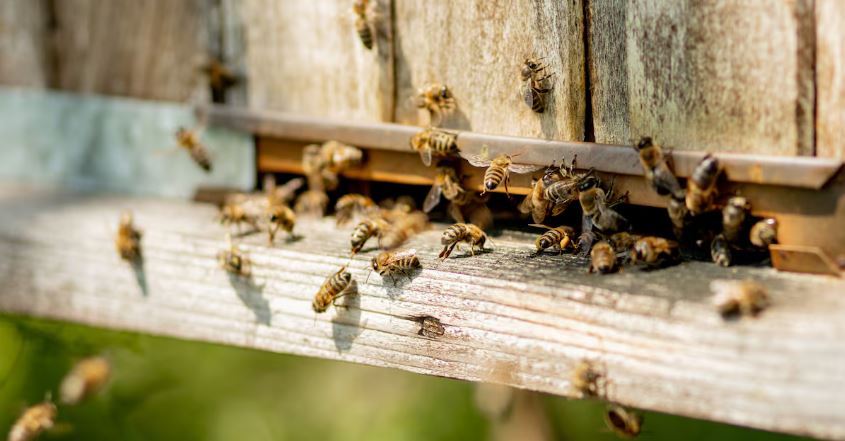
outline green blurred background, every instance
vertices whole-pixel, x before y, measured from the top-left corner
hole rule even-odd
[[[466,382],[418,375],[395,370],[126,333],[100,330],[76,325],[0,315],[0,429],[5,433],[26,405],[42,400],[49,390],[55,397],[59,382],[77,359],[94,354],[105,354],[113,363],[112,381],[101,394],[76,407],[60,407],[58,427],[40,439],[71,440],[457,440],[493,439],[499,431],[475,405],[475,385]],[[595,401],[577,401],[539,394],[537,410],[549,419],[553,440],[611,440],[617,438],[605,428],[602,418],[603,404]],[[800,438],[660,414],[646,413],[643,440],[796,440]]]

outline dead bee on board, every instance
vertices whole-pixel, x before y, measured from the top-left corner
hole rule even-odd
[[[220,223],[225,226],[228,227],[235,224],[239,233],[241,230],[241,225],[245,223],[251,226],[254,230],[258,230],[258,215],[247,210],[244,204],[232,201],[228,201],[222,206],[218,218]]]
[[[553,89],[548,84],[549,80],[555,75],[546,73],[546,65],[541,62],[542,59],[531,58],[527,58],[523,63],[521,70],[521,78],[523,82],[521,89],[521,94],[526,105],[537,113],[543,113],[546,105],[546,96]]]
[[[418,268],[421,268],[421,263],[416,255],[416,251],[412,249],[401,252],[395,252],[385,251],[380,253],[371,260],[372,269],[376,272],[383,278],[389,276],[395,286],[396,284],[395,274],[401,273],[409,278],[412,272]]]
[[[384,220],[380,218],[372,218],[361,221],[352,231],[350,240],[351,248],[351,255],[357,254],[371,237],[378,235],[387,230],[389,224]]]
[[[753,280],[744,280],[740,281],[730,280],[715,280],[710,282],[710,288],[714,295],[712,300],[714,305],[719,313],[725,317],[737,314],[744,316],[755,316],[768,306],[770,302],[765,286]]]
[[[350,273],[346,271],[346,266],[340,268],[337,272],[328,277],[320,287],[312,302],[312,308],[315,313],[324,313],[330,305],[341,306],[336,303],[337,299],[347,295],[353,295],[357,293],[357,286],[354,282]]]
[[[456,155],[459,151],[456,143],[458,134],[440,129],[429,127],[414,135],[410,140],[410,147],[419,153],[422,161],[426,166],[430,166],[432,161],[432,156],[445,157]]]
[[[533,172],[539,168],[541,168],[533,165],[519,164],[513,164],[513,158],[519,155],[519,153],[513,155],[503,154],[497,156],[491,160],[487,159],[489,155],[487,145],[482,146],[482,154],[477,156],[472,156],[466,157],[470,164],[476,167],[487,167],[483,179],[483,186],[482,195],[489,191],[495,190],[500,184],[504,183],[505,191],[509,196],[508,185],[511,172],[520,174]]]
[[[442,196],[449,201],[454,201],[465,191],[461,185],[461,180],[456,170],[452,165],[445,161],[441,161],[438,165],[437,170],[437,174],[435,175],[434,182],[423,203],[423,212],[428,213],[436,207]]]
[[[722,267],[727,267],[731,265],[733,260],[733,254],[729,243],[723,234],[719,234],[712,240],[710,249],[713,262]]]
[[[638,436],[642,430],[643,420],[643,416],[631,410],[615,405],[609,405],[605,412],[605,420],[607,425],[613,432],[622,437],[627,438],[633,438]]]
[[[470,252],[474,257],[474,251],[476,246],[483,250],[484,245],[488,238],[484,231],[475,225],[463,223],[457,223],[447,228],[443,233],[441,239],[441,244],[445,246],[438,256],[444,260],[449,257],[455,247],[462,242],[467,242],[470,246]]]
[[[273,244],[275,237],[279,230],[283,230],[291,236],[296,222],[296,216],[293,210],[285,204],[280,202],[270,203],[268,210],[268,218],[269,222],[268,229],[268,235],[269,243]]]
[[[728,200],[722,211],[722,221],[724,238],[730,243],[734,244],[743,240],[742,233],[745,226],[747,214],[750,209],[750,205],[745,197],[734,196]]]
[[[661,268],[676,263],[680,260],[680,250],[678,242],[659,237],[649,236],[645,236],[636,241],[630,253],[630,260],[632,264],[638,265],[643,265],[648,268]]]
[[[721,166],[717,158],[708,153],[699,163],[694,170],[688,181],[685,199],[687,208],[692,215],[698,215],[712,208],[715,197],[717,193],[717,182],[722,170]]]
[[[406,242],[409,238],[423,230],[428,226],[428,217],[422,212],[417,211],[400,216],[382,234],[379,238],[379,245],[382,249],[391,250],[399,247]]]
[[[64,378],[60,386],[60,392],[61,402],[65,404],[74,405],[79,403],[83,400],[99,391],[109,379],[111,372],[111,364],[103,357],[97,356],[80,360]]]
[[[434,83],[418,89],[415,99],[416,108],[426,109],[429,113],[431,125],[439,125],[445,115],[452,112],[456,107],[456,102],[451,91],[446,85]]]
[[[772,218],[768,218],[759,221],[754,224],[750,230],[749,239],[753,246],[765,248],[772,244],[777,243],[777,235],[778,223],[776,219]]]
[[[251,260],[240,249],[237,245],[232,242],[231,235],[227,234],[226,237],[228,249],[219,251],[217,255],[217,259],[220,267],[229,273],[232,274],[243,277],[251,277]]]
[[[359,194],[346,194],[339,198],[335,205],[336,225],[341,226],[346,224],[353,219],[356,215],[370,211],[376,208],[375,202],[369,197]]]
[[[615,251],[609,243],[605,241],[601,241],[591,246],[593,247],[590,252],[591,262],[588,271],[590,273],[597,272],[601,274],[606,274],[614,272],[617,270],[617,256]]]
[[[141,256],[141,251],[140,242],[142,234],[134,226],[132,213],[127,211],[122,214],[115,239],[115,246],[121,258],[127,261],[133,262],[138,260]]]
[[[608,202],[608,194],[612,194],[612,183],[607,195],[603,189],[599,187],[599,183],[597,179],[591,176],[583,180],[578,186],[579,194],[579,201],[585,216],[589,218],[592,224],[592,227],[602,233],[608,234],[629,229],[630,225],[627,219],[611,208],[622,201],[627,196],[624,196],[612,202]]]
[[[353,11],[356,17],[355,22],[355,29],[362,43],[367,50],[372,49],[374,38],[373,32],[368,15],[370,15],[370,0],[355,0],[353,4]]]
[[[43,432],[50,429],[55,425],[55,421],[57,414],[57,408],[48,398],[46,401],[29,407],[23,412],[10,429],[7,439],[9,441],[30,441],[35,439]]]
[[[426,315],[425,316],[413,317],[414,320],[420,323],[420,329],[417,334],[432,339],[439,338],[445,334],[445,327],[438,318]]]
[[[600,396],[604,394],[603,374],[596,368],[594,363],[588,360],[581,360],[574,368],[570,376],[570,382],[574,388],[584,396]]]
[[[559,253],[563,253],[564,250],[573,246],[572,238],[574,237],[575,232],[573,228],[568,226],[563,225],[558,227],[550,227],[540,224],[531,224],[529,225],[548,229],[535,240],[536,253],[533,255],[539,255],[548,248],[553,247],[557,248]]]
[[[194,162],[198,165],[206,172],[210,172],[212,168],[211,158],[206,148],[200,141],[199,129],[189,129],[182,127],[178,127],[176,134],[177,146],[188,151]]]
[[[646,179],[654,190],[661,196],[671,196],[677,199],[684,199],[684,192],[675,176],[669,168],[666,159],[660,146],[654,143],[651,137],[643,137],[636,146],[639,156],[640,162],[644,170]]]
[[[319,190],[313,190],[309,189],[301,194],[297,199],[293,210],[298,214],[313,217],[321,217],[324,215],[329,202],[329,198],[325,191]]]

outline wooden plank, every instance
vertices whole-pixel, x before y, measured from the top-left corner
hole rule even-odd
[[[598,0],[590,3],[590,68],[594,87],[593,102],[596,142],[626,143],[645,135],[653,136],[659,143],[680,149],[761,153],[775,155],[813,155],[813,18],[811,1],[722,0],[709,2],[687,0],[671,2],[649,1],[614,2]]]
[[[73,91],[129,96],[148,99],[182,101],[187,100],[197,88],[203,89],[206,85],[198,69],[206,59],[208,2],[204,0],[151,0],[140,2],[133,0],[63,0],[54,3],[57,23],[56,37],[59,87]]]
[[[51,45],[49,22],[50,15],[47,2],[43,0],[5,0],[0,3],[0,72],[0,84],[41,88],[49,87],[52,78]]]
[[[522,0],[510,2],[482,0],[442,2],[423,0],[395,0],[396,24],[397,99],[395,121],[409,124],[425,124],[429,118],[413,106],[413,97],[417,89],[431,82],[444,83],[450,87],[457,100],[457,111],[443,122],[443,126],[486,133],[568,140],[584,140],[585,84],[582,7],[581,1],[536,1]],[[545,62],[556,76],[548,107],[543,115],[535,113],[522,102],[520,72],[523,61],[531,55],[545,58]]]
[[[379,14],[377,38],[372,51],[364,48],[355,30],[352,2],[329,0],[302,1],[296,0],[255,0],[240,4],[245,29],[249,103],[252,107],[290,111],[317,116],[329,116],[364,121],[390,121],[393,111],[393,62],[391,9],[389,0],[377,0]]]
[[[372,250],[348,260],[348,229],[336,230],[333,219],[300,222],[295,229],[302,239],[268,247],[264,235],[243,238],[243,246],[255,264],[252,284],[233,279],[216,267],[215,254],[224,247],[223,228],[214,221],[214,207],[153,199],[83,196],[0,187],[0,310],[101,326],[394,368],[473,381],[487,381],[572,397],[578,396],[568,380],[572,367],[584,358],[594,360],[608,375],[607,399],[632,406],[765,429],[835,439],[845,439],[842,363],[845,359],[845,280],[779,273],[771,269],[742,267],[728,271],[709,263],[688,263],[661,271],[643,272],[631,269],[611,276],[588,275],[583,260],[570,255],[533,257],[532,235],[506,231],[494,237],[495,250],[470,258],[437,259],[441,224],[413,239],[409,246],[417,249],[425,270],[396,286],[369,272]],[[724,322],[709,304],[711,280],[753,278],[767,286],[774,305],[757,318]],[[314,316],[309,302],[325,277],[347,262],[361,294],[348,298],[348,308]],[[127,207],[135,211],[138,227],[144,230],[142,271],[136,273],[116,256],[109,227]],[[419,335],[418,315],[436,316],[445,326],[445,335],[431,340]],[[62,229],[55,228],[56,219],[62,219]]]
[[[817,156],[845,159],[845,101],[845,30],[845,3],[837,0],[815,0],[816,16],[816,75],[817,97],[816,132]]]

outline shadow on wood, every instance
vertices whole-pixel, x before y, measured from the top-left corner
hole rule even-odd
[[[254,313],[256,322],[265,325],[270,325],[272,314],[270,310],[269,302],[263,295],[265,285],[257,285],[252,277],[246,277],[229,273],[228,275],[229,283],[236,292],[239,298],[243,303],[247,307]]]
[[[338,352],[344,352],[350,349],[355,339],[364,330],[360,325],[361,321],[360,298],[357,281],[353,279],[350,284],[349,288],[352,294],[343,297],[342,303],[335,305],[336,313],[332,320],[332,335],[335,346]]]

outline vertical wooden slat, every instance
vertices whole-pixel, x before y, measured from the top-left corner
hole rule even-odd
[[[817,112],[816,118],[817,152],[818,156],[831,157],[845,159],[845,2],[838,0],[816,0],[817,45],[816,50]]]
[[[625,22],[627,2],[618,0],[584,0],[588,3],[586,20],[589,31],[589,56],[588,70],[590,74],[592,115],[595,140],[602,143],[623,144],[628,142],[630,129],[628,102],[628,83],[626,49],[626,31]]]
[[[49,13],[47,2],[40,0],[2,0],[0,4],[0,84],[44,88],[50,85],[52,67],[49,56],[50,52]]]
[[[488,133],[543,137],[551,139],[580,140],[584,138],[585,86],[583,31],[583,13],[581,1],[524,0],[512,1],[471,0],[459,1],[395,0],[397,44],[397,103],[396,120],[401,123],[418,124],[427,122],[427,117],[414,107],[412,98],[418,88],[430,82],[443,82],[452,89],[458,103],[458,110],[444,122],[444,126]],[[519,91],[521,83],[519,74],[523,60],[532,55],[543,57],[556,76],[550,102],[544,114],[536,114],[523,103]]]

